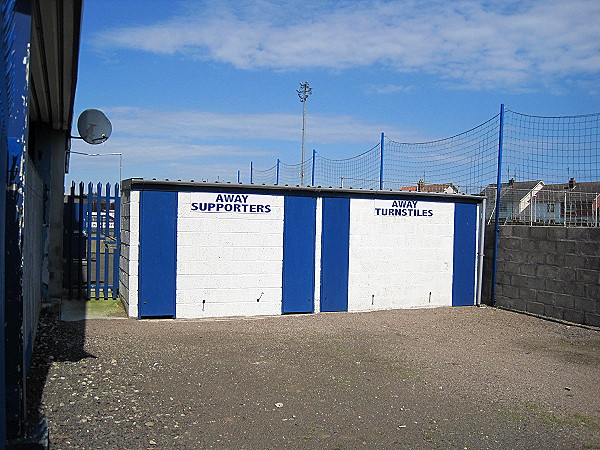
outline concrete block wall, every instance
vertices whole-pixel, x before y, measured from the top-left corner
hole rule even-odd
[[[454,222],[455,204],[445,203],[419,201],[417,206],[433,213],[431,216],[418,217],[374,215],[375,208],[388,209],[394,203],[388,200],[352,199],[351,204],[350,240],[349,295],[349,311],[367,311],[371,310],[445,306],[452,305],[454,232],[453,228]]]
[[[282,261],[283,257],[283,197],[257,194],[243,196],[244,205],[269,205],[269,213],[243,213],[238,212],[202,213],[189,205],[213,204],[219,193],[178,193],[176,317],[182,318],[215,317],[237,315],[248,316],[281,314]]]
[[[480,280],[477,276],[480,204],[476,198],[345,192],[309,192],[270,188],[213,186],[183,186],[186,190],[178,191],[179,185],[174,183],[163,190],[125,188],[122,197],[122,246],[120,265],[120,294],[130,316],[188,318],[267,315],[296,312],[346,311],[474,305]],[[173,240],[166,239],[171,232],[152,220],[165,216],[174,218]],[[174,200],[174,210],[162,207]],[[157,254],[149,254],[147,249],[158,249]],[[172,247],[173,253],[161,251]],[[149,276],[151,268],[159,269]]]
[[[500,226],[499,238],[496,287],[496,305],[511,309],[593,326],[600,326],[600,228],[535,227],[521,226]],[[486,229],[486,268],[484,276],[486,289],[483,298],[489,298],[491,275],[491,264],[493,253],[493,226]]]
[[[137,317],[138,313],[138,288],[137,284],[138,278],[139,248],[139,209],[140,195],[139,191],[123,191],[121,203],[121,240],[119,288],[119,296],[130,316]]]

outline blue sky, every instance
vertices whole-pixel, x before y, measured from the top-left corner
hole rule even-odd
[[[235,181],[240,169],[243,182],[248,180],[250,160],[259,168],[272,167],[278,158],[289,165],[301,162],[302,105],[295,91],[306,80],[314,90],[307,103],[307,155],[315,148],[320,155],[333,159],[347,158],[366,151],[378,143],[381,133],[398,142],[420,142],[447,137],[470,129],[498,113],[501,102],[514,111],[543,116],[573,115],[600,112],[600,4],[597,0],[455,1],[272,1],[84,0],[84,6],[75,117],[88,108],[102,109],[112,121],[113,134],[105,144],[92,146],[73,139],[72,151],[88,153],[123,153],[122,177]],[[72,154],[67,181],[116,182],[119,176],[119,157],[92,157]]]

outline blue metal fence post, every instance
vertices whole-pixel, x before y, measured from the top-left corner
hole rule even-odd
[[[381,146],[380,159],[380,178],[379,189],[382,190],[384,185],[384,177],[383,179],[384,173],[384,132],[382,132],[381,135],[381,141],[380,148]]]
[[[277,159],[276,170],[276,181],[275,185],[279,185],[280,167],[280,159]]]
[[[113,298],[118,298],[119,284],[119,280],[120,250],[120,246],[121,242],[120,235],[120,186],[117,184],[115,187],[115,195],[114,199],[115,203],[114,214],[114,237],[116,241],[116,246],[114,250],[113,257]]]
[[[89,182],[88,187],[88,193],[86,201],[85,222],[86,229],[87,235],[87,250],[86,254],[87,272],[87,277],[86,281],[87,287],[87,299],[91,299],[91,268],[92,240],[92,206],[93,190],[93,186],[92,182]]]
[[[316,153],[316,149],[313,149],[312,163],[311,186],[315,187],[315,169]]]
[[[85,224],[84,212],[85,186],[84,182],[80,182],[79,186],[77,218],[78,231],[77,236],[77,279],[77,298],[79,301],[82,297],[83,281],[83,258],[86,253],[85,245],[85,236],[83,231]]]
[[[250,165],[250,184],[253,184],[253,163],[251,160]]]
[[[104,256],[104,275],[103,277],[104,299],[108,299],[109,285],[109,260],[110,252],[109,247],[105,244],[107,244],[110,233],[110,210],[111,190],[111,186],[108,182],[106,186],[105,205],[105,227],[103,231],[104,236],[102,240],[105,245],[103,249],[101,249],[102,253]]]
[[[495,306],[496,282],[498,248],[499,226],[500,199],[501,189],[501,175],[502,163],[503,141],[504,115],[504,104],[501,104],[500,113],[499,135],[498,140],[498,155],[497,178],[496,200],[494,228],[494,241],[493,262],[492,275],[491,298],[491,305]]]
[[[99,284],[100,276],[100,263],[101,259],[100,254],[100,237],[102,230],[101,210],[102,188],[102,184],[99,182],[97,185],[97,190],[95,198],[96,202],[96,212],[95,221],[96,225],[95,240],[96,240],[95,245],[95,298],[98,299],[100,298],[100,282]]]

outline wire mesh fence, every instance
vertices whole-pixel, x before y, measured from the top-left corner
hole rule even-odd
[[[439,185],[443,186],[452,185],[459,192],[469,194],[479,194],[488,184],[496,182],[497,169],[498,139],[500,124],[497,115],[484,123],[470,130],[446,139],[420,143],[403,143],[387,140],[386,147],[384,174],[386,181],[385,186],[398,185],[402,187],[416,186],[418,191],[420,185]]]
[[[315,183],[322,186],[362,188],[363,189],[378,189],[381,163],[381,145],[379,144],[365,152],[352,158],[337,160],[321,157],[317,154],[314,166],[315,168]]]
[[[574,116],[550,117],[527,115],[502,107],[500,113],[472,129],[445,139],[418,143],[401,143],[383,136],[381,142],[362,154],[349,158],[337,160],[324,157],[313,150],[313,156],[302,164],[287,165],[277,160],[277,165],[265,170],[251,168],[251,183],[334,187],[481,195],[487,197],[486,220],[494,220],[497,208],[500,224],[517,223],[533,225],[598,226],[600,183],[599,152],[600,132],[600,113]],[[502,180],[499,190],[497,186],[498,179]],[[501,199],[497,206],[498,190]]]
[[[521,181],[530,180],[543,180],[547,183],[564,183],[572,178],[581,182],[599,181],[600,171],[599,164],[599,135],[600,114],[558,117],[546,117],[527,115],[506,109],[504,120],[504,140],[502,160],[502,168],[503,178],[507,180],[513,179]]]

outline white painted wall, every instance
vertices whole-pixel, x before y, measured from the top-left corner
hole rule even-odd
[[[179,192],[178,197],[176,308],[176,318],[270,315],[281,315],[284,202],[284,195],[248,194],[238,198],[229,197],[229,201],[217,202],[218,193],[200,192]],[[350,199],[349,311],[448,306],[452,304],[454,228],[454,203],[419,200],[409,207],[399,208],[393,200],[371,199]],[[122,197],[122,240],[120,292],[130,317],[138,316],[138,281],[140,218],[140,191],[132,191]],[[318,197],[316,215],[315,282],[315,312],[320,312],[320,291],[322,199]],[[383,215],[381,211],[391,209],[419,210],[420,215]],[[207,209],[206,204],[240,204],[236,213],[234,206]],[[249,205],[264,205],[261,212]]]
[[[351,199],[350,216],[349,291],[348,295],[349,311],[446,306],[452,305],[453,240],[454,228],[454,204],[419,200],[413,208],[396,208],[391,200]],[[384,209],[411,209],[421,211],[431,211],[433,215],[412,216],[381,215]]]
[[[191,318],[227,316],[281,315],[283,243],[283,217],[284,197],[258,194],[248,194],[232,198],[238,201],[217,201],[218,193],[178,193],[176,318]],[[201,206],[220,204],[228,204],[229,213],[223,206],[218,212],[215,207],[209,211],[201,211]],[[237,212],[233,210],[237,204]]]

